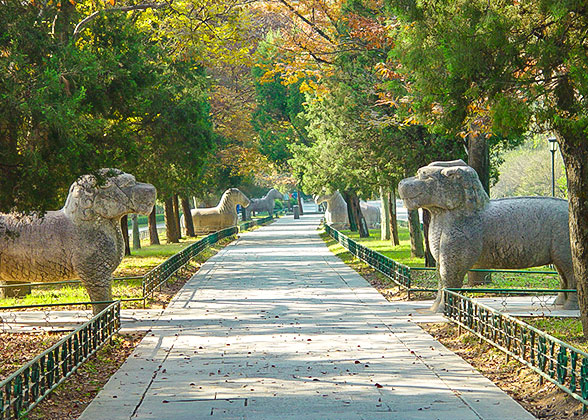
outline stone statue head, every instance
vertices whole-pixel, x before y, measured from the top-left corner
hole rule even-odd
[[[235,188],[230,188],[223,193],[223,197],[221,198],[221,202],[228,200],[235,206],[238,204],[245,208],[250,205],[250,201],[239,189]]]
[[[150,184],[136,182],[134,176],[116,169],[105,168],[98,171],[97,175],[83,175],[72,184],[63,210],[73,218],[79,220],[91,220],[100,218],[109,219],[119,219],[123,216],[130,213],[149,214],[155,204],[156,190],[154,186]]]
[[[329,194],[325,192],[322,192],[322,193],[315,195],[314,198],[315,204],[319,205],[320,204],[328,201],[332,198],[334,194]]]
[[[476,171],[461,160],[447,161],[434,162],[419,169],[416,176],[404,179],[399,184],[398,190],[406,208],[412,210],[419,208],[423,208],[434,211],[435,209],[452,210],[460,208],[469,211],[473,211],[484,208],[490,199],[483,188]]]
[[[266,195],[269,199],[273,199],[273,200],[277,199],[282,200],[283,198],[282,194],[277,190],[274,188],[272,188]]]

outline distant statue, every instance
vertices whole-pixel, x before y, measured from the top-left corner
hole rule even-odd
[[[369,228],[374,228],[379,226],[381,222],[381,212],[379,206],[373,206],[363,201],[360,202],[360,207],[363,215]]]
[[[48,212],[42,217],[13,214],[0,214],[0,284],[61,281],[80,278],[92,301],[111,301],[111,275],[120,263],[124,255],[124,244],[121,226],[121,218],[128,213],[150,214],[156,200],[156,190],[151,184],[137,183],[134,176],[115,169],[100,169],[100,180],[93,175],[84,175],[71,185],[64,207],[60,210]],[[107,307],[107,303],[92,305],[95,314]]]
[[[272,188],[263,198],[251,199],[250,205],[245,208],[246,215],[246,219],[250,219],[252,212],[268,211],[268,216],[273,217],[273,213],[276,199],[283,200],[283,195],[276,189]]]
[[[417,176],[402,180],[399,185],[399,193],[407,209],[425,208],[430,211],[429,240],[432,254],[439,266],[440,280],[439,288],[461,288],[468,269],[517,269],[554,264],[561,277],[563,289],[576,289],[572,263],[568,222],[568,204],[565,200],[543,197],[518,197],[490,200],[480,182],[476,171],[461,160],[444,162],[434,162],[418,170]],[[566,309],[578,308],[577,294],[559,294],[556,303],[563,304]],[[432,308],[441,309],[441,292]]]
[[[196,234],[206,234],[224,229],[232,226],[236,226],[238,222],[237,209],[236,211],[237,204],[246,207],[249,205],[250,201],[238,188],[232,188],[225,191],[216,207],[208,208],[199,208],[191,210],[191,215],[193,220],[194,228]],[[182,220],[182,225],[186,224]]]
[[[323,193],[315,196],[314,200],[316,204],[326,203],[327,206],[325,212],[325,223],[338,230],[349,228],[349,222],[347,210],[347,204],[341,194],[337,191],[332,194]]]
[[[347,209],[347,204],[341,194],[337,191],[332,194],[322,194],[315,196],[315,202],[318,206],[326,202],[325,218],[325,222],[336,229],[345,229],[349,228],[349,223]],[[377,227],[381,221],[380,211],[379,207],[369,205],[368,203],[361,201],[360,204],[361,211],[369,228],[373,228]]]

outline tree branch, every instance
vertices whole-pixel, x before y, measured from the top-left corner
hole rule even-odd
[[[139,10],[158,9],[170,7],[170,3],[165,2],[163,3],[146,3],[128,6],[114,7],[97,11],[91,14],[85,18],[77,24],[74,30],[73,35],[74,40],[76,40],[82,30],[93,20],[102,12],[125,12]]]
[[[316,32],[322,37],[330,43],[333,43],[333,40],[322,30],[314,23],[309,20],[300,13],[290,4],[284,0],[279,0],[279,2],[286,6],[286,7],[300,19],[312,28]]]

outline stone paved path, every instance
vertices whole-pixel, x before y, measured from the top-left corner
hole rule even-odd
[[[112,378],[80,418],[84,420],[111,419],[156,419],[353,420],[422,419],[471,420],[490,419],[529,420],[534,418],[488,380],[434,340],[411,320],[410,306],[389,303],[360,277],[331,254],[317,235],[318,216],[310,215],[298,220],[283,218],[271,225],[245,234],[210,260],[179,293],[126,363]]]

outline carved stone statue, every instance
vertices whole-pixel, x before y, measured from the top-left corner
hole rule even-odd
[[[251,199],[250,205],[245,208],[246,215],[246,219],[250,219],[252,212],[256,212],[267,211],[269,216],[273,216],[273,213],[276,199],[283,199],[282,195],[277,189],[272,188],[263,198]]]
[[[399,193],[407,209],[425,208],[431,212],[429,238],[432,255],[438,263],[440,276],[440,288],[460,288],[467,271],[472,268],[487,269],[517,269],[554,264],[562,279],[562,288],[576,288],[572,264],[568,222],[568,204],[565,200],[543,197],[519,197],[490,200],[480,182],[476,171],[461,160],[444,162],[435,162],[419,169],[416,176],[402,180],[399,185]],[[566,308],[577,308],[577,295],[571,293],[566,296],[560,294],[557,301]],[[441,298],[440,292],[433,307],[440,310]]]
[[[232,188],[225,191],[216,207],[208,208],[202,208],[192,209],[191,213],[194,225],[195,234],[206,234],[224,229],[233,226],[237,225],[238,219],[236,208],[238,204],[245,207],[249,206],[250,200],[238,189]],[[182,219],[182,226],[184,224]]]
[[[325,213],[325,222],[333,228],[338,230],[349,228],[349,222],[347,210],[347,204],[341,194],[337,191],[332,194],[327,194],[323,193],[315,196],[314,200],[316,204],[326,203],[327,207]]]
[[[373,228],[379,226],[381,222],[381,215],[380,208],[375,206],[370,205],[362,200],[360,203],[360,208],[368,226],[368,227]]]
[[[345,229],[349,228],[349,223],[347,209],[347,204],[341,194],[337,191],[332,194],[320,194],[315,196],[315,202],[318,206],[322,203],[326,203],[327,207],[325,211],[325,222],[336,229]],[[372,206],[363,201],[359,204],[367,225],[371,228],[377,227],[380,223],[381,219],[380,210],[378,207]]]
[[[120,263],[124,254],[124,245],[120,221],[123,216],[130,213],[149,214],[155,202],[157,190],[150,184],[136,182],[135,177],[116,169],[100,169],[100,175],[106,178],[102,184],[92,175],[84,175],[71,185],[65,205],[61,210],[48,212],[42,217],[13,214],[0,214],[0,284],[14,283],[59,281],[80,278],[92,301],[111,301],[111,275]],[[101,311],[107,304],[93,306],[94,313]]]

